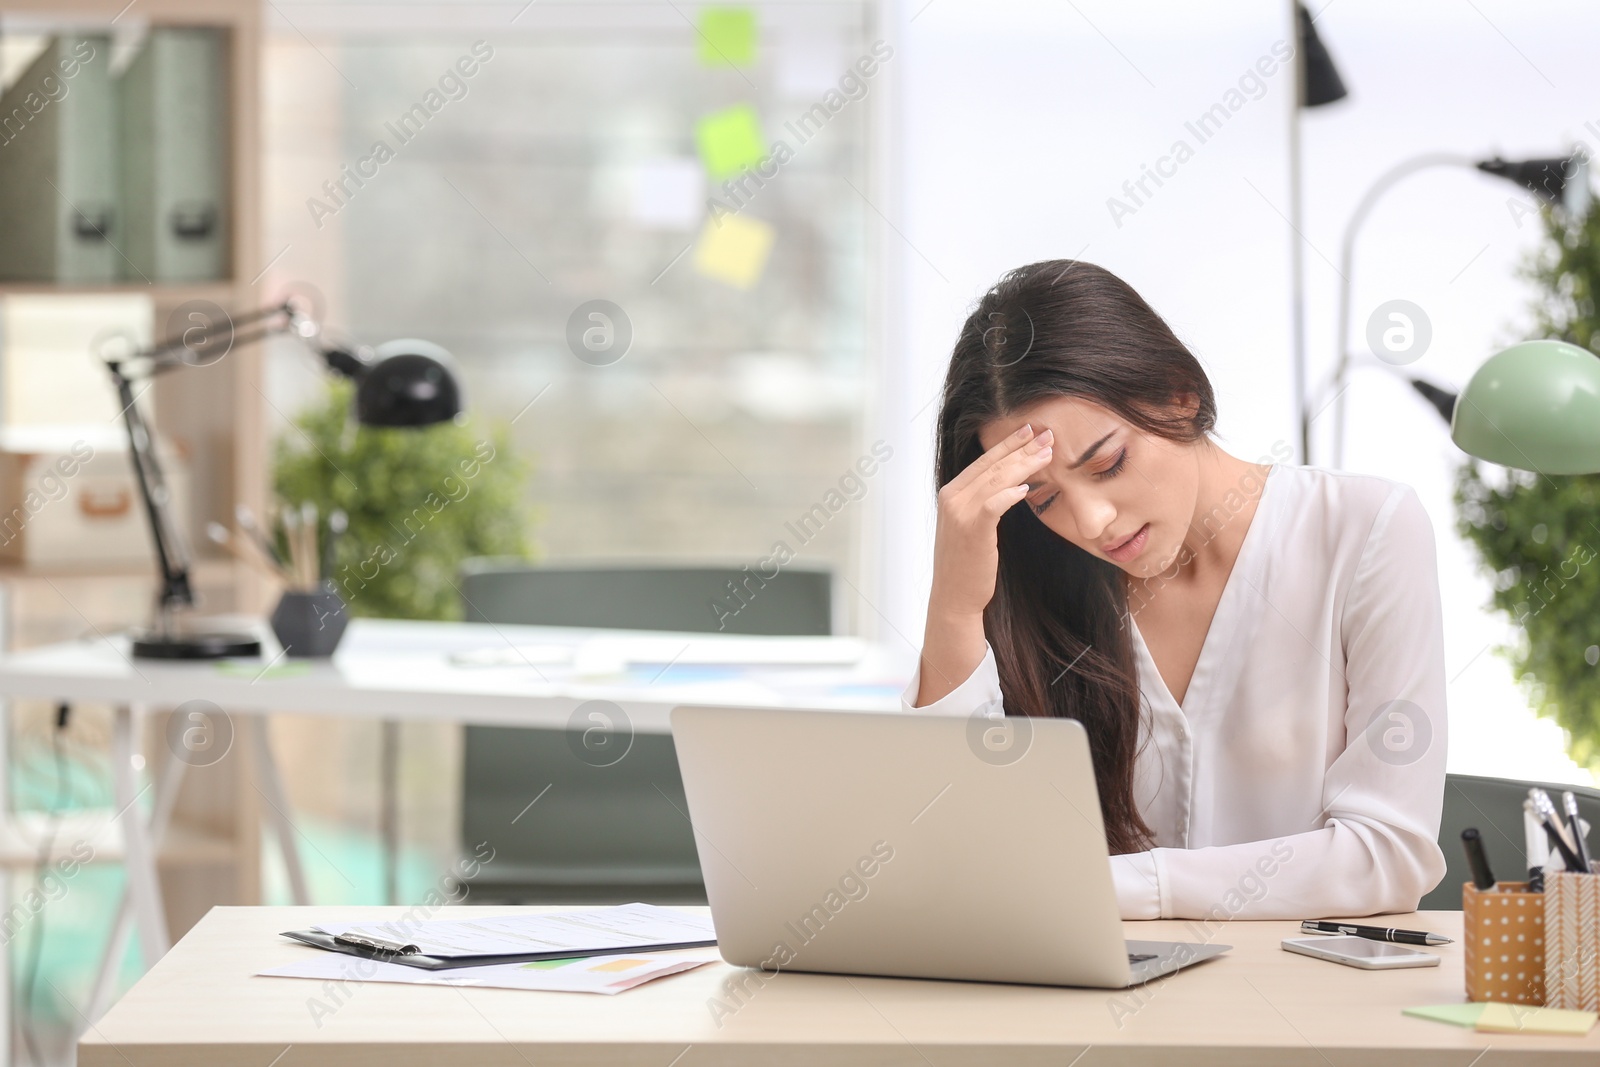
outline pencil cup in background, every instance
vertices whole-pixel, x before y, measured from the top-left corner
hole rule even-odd
[[[1545,910],[1547,893],[1529,893],[1526,882],[1501,882],[1489,890],[1480,890],[1471,882],[1463,885],[1463,950],[1467,1000],[1475,1002],[1497,1001],[1542,1006],[1545,1002]]]
[[[1544,981],[1547,992],[1546,1005],[1556,1008],[1593,1011],[1600,1010],[1600,876],[1575,872],[1549,872],[1545,880],[1544,919],[1547,941],[1544,963]]]
[[[348,622],[348,612],[345,602],[330,586],[317,590],[285,590],[270,620],[273,631],[289,657],[298,658],[331,656],[338,646]]]
[[[297,658],[324,657],[332,655],[340,642],[348,621],[348,608],[331,583],[333,560],[327,548],[344,531],[345,513],[335,510],[329,517],[330,535],[319,550],[321,534],[318,511],[314,504],[306,501],[297,508],[285,506],[282,511],[282,529],[290,553],[286,568],[287,586],[271,618],[272,627],[287,656]]]

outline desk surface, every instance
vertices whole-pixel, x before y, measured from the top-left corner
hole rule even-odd
[[[1223,957],[1135,990],[1109,991],[785,973],[756,984],[759,973],[715,963],[614,996],[371,984],[352,988],[332,1016],[312,1017],[311,998],[332,1002],[317,981],[254,976],[314,951],[275,935],[338,915],[395,918],[404,908],[279,908],[215,908],[136,984],[79,1043],[81,1067],[266,1067],[292,1046],[283,1067],[353,1064],[405,1067],[454,1063],[511,1067],[626,1064],[642,1067],[766,1064],[988,1065],[1003,1046],[1006,1064],[1174,1064],[1302,1064],[1322,1067],[1405,1062],[1407,1067],[1600,1063],[1600,1028],[1581,1039],[1486,1034],[1401,1015],[1401,1007],[1462,1001],[1461,945],[1444,946],[1442,966],[1371,973],[1283,952],[1279,940],[1298,932],[1294,922],[1224,923],[1213,939],[1235,947]],[[1433,912],[1393,917],[1394,924],[1460,936],[1460,913]],[[1125,923],[1129,938],[1197,940],[1183,922]],[[508,908],[459,907],[451,915],[504,914]],[[719,1002],[731,1009],[715,1019],[711,1008]]]
[[[0,656],[0,696],[134,703],[173,707],[191,700],[207,700],[230,712],[291,712],[559,727],[587,700],[605,700],[620,706],[638,732],[668,733],[668,711],[679,704],[895,711],[916,657],[846,638],[804,638],[823,653],[855,648],[861,655],[856,665],[729,668],[683,662],[626,664],[621,658],[631,645],[648,645],[657,659],[669,659],[679,646],[701,650],[720,641],[747,647],[751,639],[713,635],[478,624],[353,619],[334,658],[321,660],[273,659],[270,635],[266,660],[180,663],[129,659],[125,637],[62,643]],[[493,666],[461,666],[452,656],[501,650],[511,662]],[[536,650],[571,649],[575,657],[568,663],[539,662]],[[528,649],[531,662],[518,660],[516,649]],[[774,639],[793,652],[796,639]]]

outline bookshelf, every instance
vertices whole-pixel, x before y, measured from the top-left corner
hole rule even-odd
[[[154,332],[159,337],[172,313],[190,301],[205,300],[231,312],[256,308],[268,297],[256,282],[269,263],[261,248],[259,120],[261,7],[255,0],[0,0],[0,29],[6,33],[107,32],[130,38],[139,26],[220,30],[224,93],[222,171],[224,264],[221,280],[182,282],[107,280],[78,283],[0,280],[0,298],[135,295],[148,299]],[[235,347],[222,361],[160,378],[141,402],[154,428],[191,458],[188,540],[195,556],[193,579],[203,598],[202,613],[266,613],[270,592],[254,573],[226,557],[211,556],[203,533],[206,520],[228,518],[238,502],[264,513],[269,493],[268,448],[262,390],[262,355],[256,346]],[[213,904],[251,904],[259,901],[259,798],[253,786],[248,734],[241,734],[231,755],[216,765],[186,773],[160,857],[167,921],[175,940]],[[154,559],[142,566],[121,564],[34,567],[0,564],[0,632],[9,648],[66,639],[77,615],[80,629],[116,630],[148,621],[156,584]],[[7,866],[25,865],[38,816],[24,812],[0,829],[0,859]],[[169,757],[162,740],[167,709],[145,708],[145,773],[157,773]],[[6,751],[17,720],[41,711],[18,702],[6,711]],[[90,826],[106,846],[96,858],[116,860],[115,827]],[[79,813],[72,818],[93,822],[95,815]],[[85,709],[92,731],[94,709]]]

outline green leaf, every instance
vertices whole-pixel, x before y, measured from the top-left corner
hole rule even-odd
[[[460,619],[458,573],[461,561],[474,556],[533,557],[531,533],[535,517],[524,498],[530,464],[512,451],[507,426],[485,430],[472,420],[417,429],[377,429],[358,425],[351,414],[352,386],[335,382],[325,403],[306,409],[275,445],[274,489],[281,502],[296,506],[310,500],[324,517],[337,507],[349,514],[349,528],[340,545],[332,578],[355,615],[421,619]]]
[[[1489,481],[1474,460],[1460,467],[1456,478],[1457,529],[1476,549],[1485,572],[1493,581],[1492,605],[1518,625],[1520,640],[1503,650],[1540,714],[1556,721],[1568,734],[1568,752],[1576,762],[1600,774],[1600,610],[1600,492],[1600,475],[1544,476],[1510,471],[1502,485]],[[1541,292],[1533,308],[1535,336],[1562,339],[1594,351],[1600,322],[1594,298],[1600,287],[1600,207],[1598,203],[1582,218],[1569,223],[1547,207],[1541,212],[1547,240],[1521,272],[1536,284]]]

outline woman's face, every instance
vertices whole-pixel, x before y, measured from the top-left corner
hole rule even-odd
[[[1134,577],[1151,577],[1169,569],[1179,553],[1195,513],[1200,488],[1196,446],[1148,434],[1107,409],[1076,397],[1055,397],[987,423],[979,434],[985,452],[1028,423],[1037,435],[1047,429],[1053,432],[1053,459],[1029,479],[1030,490],[1024,502],[1051,531],[1097,557],[1108,560]]]

